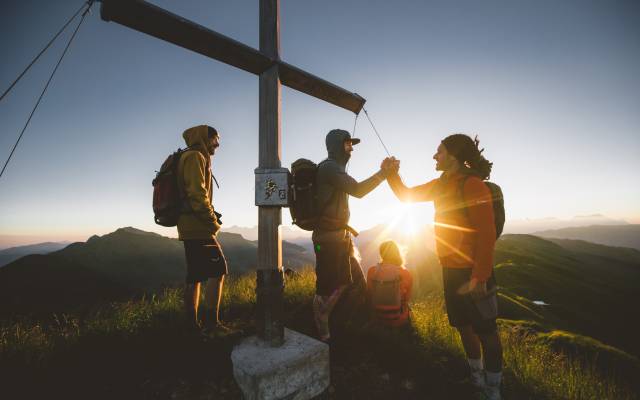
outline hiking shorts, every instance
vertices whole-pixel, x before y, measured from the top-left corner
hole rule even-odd
[[[343,230],[337,231],[327,231],[325,232],[315,231],[313,235],[313,242],[316,259],[316,294],[322,296],[328,296],[332,294],[334,290],[344,285],[351,285],[355,281],[360,282],[364,282],[364,276],[359,263],[355,256],[355,252],[353,243],[350,234]]]
[[[449,268],[443,267],[443,280],[444,294],[446,309],[450,325],[456,327],[471,326],[475,333],[479,335],[495,333],[497,329],[496,321],[497,315],[497,305],[496,282],[495,277],[493,273],[487,281],[487,287],[488,295],[480,299],[475,299],[469,294],[463,293],[459,293],[460,289],[467,288],[471,278],[472,268]]]
[[[227,263],[221,247],[216,239],[209,239],[205,240],[185,240],[184,244],[186,260],[186,267],[187,271],[186,276],[185,283],[190,284],[206,281],[210,278],[218,278],[228,273]]]

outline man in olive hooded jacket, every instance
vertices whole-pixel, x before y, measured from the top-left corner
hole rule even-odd
[[[208,310],[205,319],[212,328],[223,328],[218,317],[225,273],[227,274],[227,264],[221,247],[215,236],[220,228],[219,214],[214,211],[212,199],[212,182],[211,159],[219,145],[219,135],[215,129],[206,125],[200,125],[187,129],[182,135],[189,149],[179,159],[177,179],[183,198],[183,210],[177,222],[179,240],[184,242],[187,269],[184,302],[188,320],[195,327],[201,326],[197,314],[199,303],[201,282],[207,282],[206,287],[205,299]]]
[[[321,211],[321,217],[312,237],[316,258],[316,293],[313,304],[314,316],[320,339],[326,342],[330,337],[328,321],[332,310],[346,289],[364,300],[366,287],[364,276],[358,261],[354,255],[355,251],[351,235],[352,230],[348,225],[350,214],[348,199],[349,195],[361,198],[373,190],[385,180],[387,171],[380,170],[364,181],[358,182],[345,171],[354,145],[359,143],[360,139],[352,138],[346,130],[334,129],[326,135],[326,145],[329,157],[319,164],[316,181],[317,187],[318,205]]]

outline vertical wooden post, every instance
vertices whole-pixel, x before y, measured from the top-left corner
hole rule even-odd
[[[258,231],[257,310],[258,335],[272,346],[281,346],[284,340],[284,328],[282,323],[284,278],[282,267],[282,256],[280,230],[281,218],[281,208],[274,206],[259,206]],[[274,64],[259,76],[259,169],[281,167],[281,140],[280,123],[281,101],[281,84],[279,76],[278,65]],[[279,60],[279,0],[260,0],[260,52],[275,60]]]

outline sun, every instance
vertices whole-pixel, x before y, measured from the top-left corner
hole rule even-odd
[[[415,210],[415,205],[412,203],[399,203],[390,209],[390,217],[389,228],[392,229],[401,231],[408,236],[413,236],[419,233],[421,228],[420,219]]]

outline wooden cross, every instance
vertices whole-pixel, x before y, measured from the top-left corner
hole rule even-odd
[[[365,102],[364,98],[280,60],[279,0],[260,0],[260,51],[248,46],[142,0],[102,0],[101,19],[118,23],[255,74],[259,76],[259,163],[256,171],[256,203],[259,207],[258,236],[257,302],[258,310],[257,321],[259,336],[273,346],[280,346],[284,340],[284,329],[282,322],[284,280],[283,276],[281,240],[279,227],[281,223],[281,207],[286,205],[286,197],[272,195],[286,174],[286,169],[281,168],[281,138],[280,127],[281,105],[281,84],[359,114]],[[261,191],[266,185],[266,195],[263,199]]]

